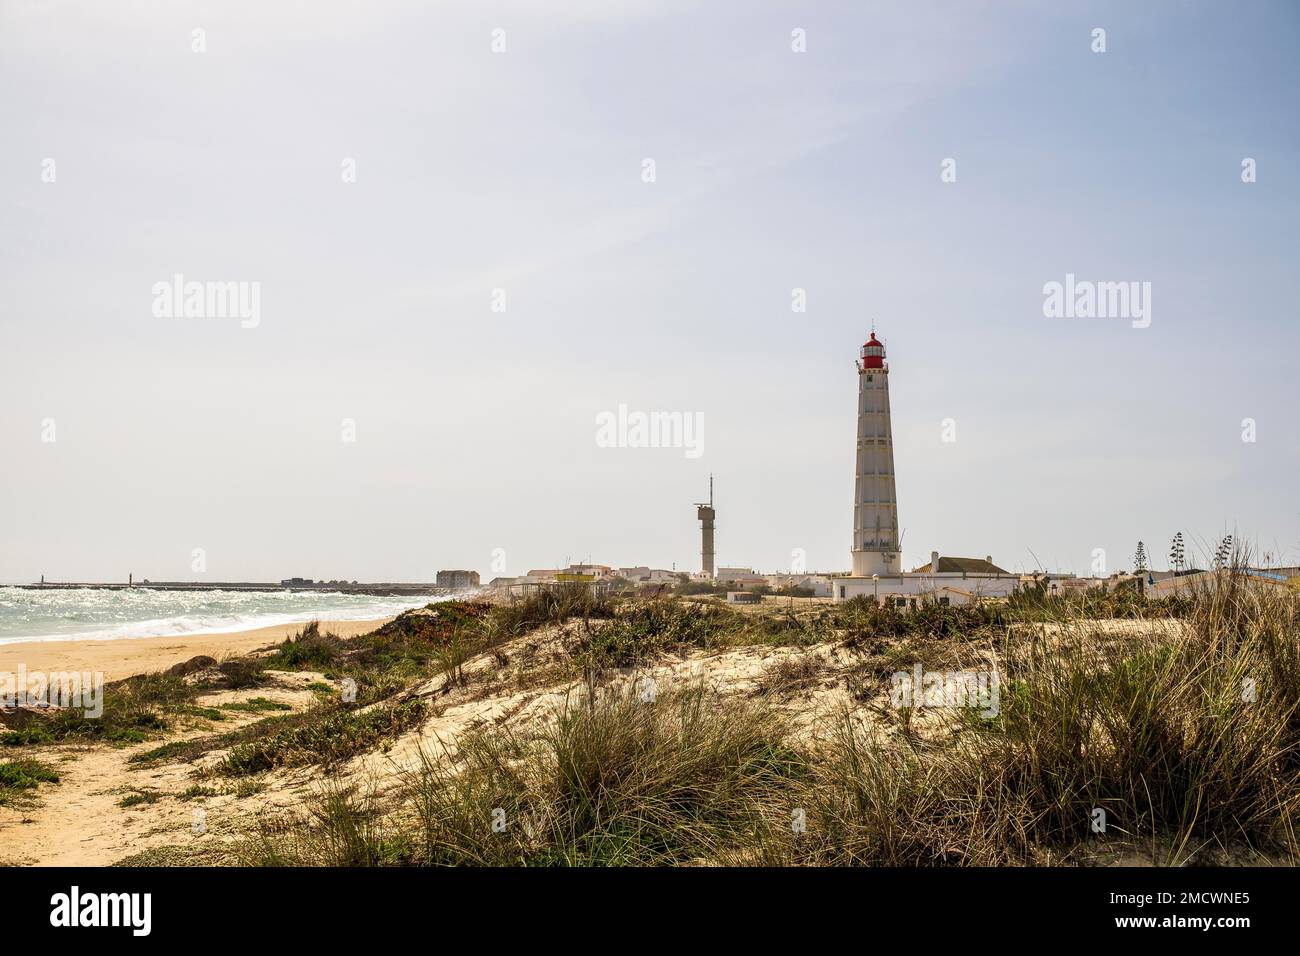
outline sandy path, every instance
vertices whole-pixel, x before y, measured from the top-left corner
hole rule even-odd
[[[131,754],[158,746],[161,739],[121,749],[98,745],[70,745],[2,753],[0,759],[32,756],[52,764],[60,775],[60,784],[41,786],[34,806],[0,808],[0,864],[102,866],[152,846],[214,839],[211,833],[198,837],[190,831],[195,809],[207,810],[209,822],[217,825],[226,815],[246,812],[258,803],[224,795],[197,802],[176,801],[175,795],[191,784],[193,767],[183,763],[144,767],[128,763]],[[220,659],[273,645],[302,629],[298,622],[239,632],[102,640],[50,641],[0,645],[0,674],[17,671],[20,665],[31,671],[103,671],[105,682],[162,669],[200,654]],[[281,686],[213,695],[203,703],[262,695],[304,707],[312,698],[310,692],[288,693]],[[366,621],[321,622],[322,629],[344,636],[365,634],[392,619],[388,617]],[[117,802],[132,789],[158,790],[168,795],[155,804],[122,809]],[[211,730],[219,732],[256,720],[262,715],[234,716]],[[281,680],[291,686],[319,675],[285,675]]]
[[[102,640],[42,641],[0,645],[0,673],[17,673],[21,664],[28,672],[39,671],[54,673],[62,671],[102,672],[106,682],[137,674],[162,670],[197,655],[208,655],[217,659],[242,654],[280,642],[303,628],[303,623],[291,623],[238,632]],[[346,637],[367,633],[387,622],[391,616],[375,620],[361,621],[321,622],[322,629]]]
[[[157,746],[157,741],[123,750],[97,746],[49,748],[40,753],[40,758],[54,766],[61,779],[59,784],[43,785],[38,792],[39,805],[23,809],[0,808],[0,865],[102,866],[161,842],[179,843],[188,830],[192,805],[173,800],[136,810],[120,808],[117,803],[130,788],[180,791],[189,785],[190,766],[182,764],[167,765],[156,770],[138,770],[127,762],[131,753]],[[169,831],[163,840],[153,839],[161,828]]]
[[[30,805],[0,807],[0,865],[106,866],[130,855],[158,846],[197,846],[224,838],[232,820],[256,811],[261,799],[242,800],[229,791],[235,782],[222,777],[202,781],[218,793],[198,801],[181,801],[176,796],[195,784],[194,765],[178,762],[144,765],[130,763],[131,755],[151,750],[163,742],[234,730],[267,715],[230,713],[225,721],[123,748],[94,744],[59,745],[0,755],[4,757],[35,757],[53,766],[61,778],[58,784],[41,784]],[[205,707],[262,696],[302,709],[315,698],[304,686],[321,675],[302,672],[280,675],[276,684],[242,691],[217,691],[197,701]],[[156,791],[161,795],[156,802],[124,808],[118,802],[132,791]],[[204,832],[195,833],[196,810],[203,812]],[[216,758],[200,759],[199,763],[211,763]]]

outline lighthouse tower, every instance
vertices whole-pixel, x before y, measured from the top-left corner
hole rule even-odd
[[[877,341],[874,329],[861,351],[861,358],[858,363],[859,385],[852,569],[853,576],[866,577],[875,574],[898,574],[900,564],[897,507],[888,384],[888,370],[883,343]]]

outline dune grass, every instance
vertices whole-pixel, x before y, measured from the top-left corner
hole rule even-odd
[[[789,743],[787,722],[777,714],[751,702],[720,703],[698,688],[646,702],[626,688],[582,694],[536,734],[480,733],[462,740],[455,755],[423,753],[420,766],[406,776],[406,801],[399,810],[383,811],[369,798],[336,786],[325,789],[306,818],[275,821],[243,848],[245,862],[267,865],[639,865],[704,861],[759,839],[781,813],[792,781],[805,771],[801,759]]]
[[[373,750],[423,722],[428,705],[422,700],[408,700],[392,705],[379,705],[362,711],[334,705],[319,705],[294,718],[279,718],[289,724],[279,727],[275,718],[263,722],[263,728],[269,731],[235,744],[224,757],[220,766],[222,773],[233,776],[249,775],[277,767],[313,765],[330,766],[355,755]]]
[[[267,821],[236,849],[240,862],[271,865],[1001,865],[1103,862],[1118,855],[1170,864],[1240,858],[1300,863],[1300,598],[1228,574],[1191,596],[1148,603],[1123,589],[1058,599],[1035,589],[1009,602],[962,607],[927,604],[906,611],[864,600],[741,611],[710,600],[596,597],[582,586],[541,591],[513,603],[447,602],[406,613],[373,633],[343,640],[311,623],[267,657],[222,661],[218,686],[258,687],[277,670],[322,671],[329,680],[306,711],[277,714],[282,705],[263,697],[201,713],[194,700],[208,687],[162,673],[107,685],[101,722],[65,711],[0,737],[11,745],[79,740],[131,743],[167,732],[178,717],[246,711],[270,715],[233,731],[164,744],[131,757],[143,765],[225,750],[216,771],[253,793],[258,773],[284,767],[336,768],[424,724],[436,697],[490,680],[512,655],[529,665],[525,646],[545,646],[536,681],[572,688],[567,704],[541,725],[490,724],[464,735],[446,752],[425,752],[381,798],[358,784],[326,778],[318,796],[298,813]],[[636,692],[635,675],[673,655],[755,645],[788,649],[751,694],[678,686],[647,699]],[[935,718],[879,704],[891,674],[916,664],[929,668],[990,668],[1000,676],[1000,707],[991,717],[961,710]],[[841,717],[810,732],[791,724],[799,693],[826,682],[831,672],[848,684]],[[0,765],[0,793],[21,794],[37,784],[3,783],[16,762]],[[337,688],[354,681],[356,701],[342,701]],[[1116,629],[1096,622],[1114,617],[1131,622]]]
[[[335,664],[343,653],[343,641],[330,632],[321,633],[319,621],[311,621],[299,632],[278,645],[273,654],[264,660],[264,665],[267,669],[292,671],[325,670]]]
[[[291,705],[261,697],[255,697],[247,700],[227,703],[220,705],[221,710],[242,713],[284,712],[293,710]],[[333,687],[328,689],[333,691]]]
[[[889,740],[848,716],[816,768],[817,785],[810,790],[810,838],[793,858],[801,862],[925,865],[948,863],[991,865],[1088,859],[1116,843],[1159,849],[1156,862],[1180,863],[1241,848],[1273,858],[1300,860],[1294,830],[1300,819],[1300,735],[1297,731],[1300,621],[1296,599],[1291,596],[1235,585],[1198,597],[1182,632],[1125,642],[1102,641],[1081,622],[1054,640],[1027,641],[1007,654],[999,715],[987,720],[964,713],[961,730],[937,748]],[[1105,812],[1103,833],[1092,828],[1098,810]]]
[[[614,617],[618,602],[610,597],[597,595],[580,582],[537,590],[521,599],[493,608],[493,615],[508,635],[519,635],[543,626],[561,624],[573,618],[601,619]]]
[[[0,763],[0,806],[13,806],[27,802],[31,797],[31,792],[43,783],[58,783],[60,779],[59,775],[50,765],[36,760],[22,759]]]
[[[102,689],[103,713],[98,717],[89,717],[79,708],[59,709],[20,728],[0,734],[0,744],[13,747],[48,744],[66,741],[105,742],[122,745],[142,742],[170,728],[174,718],[192,708],[194,699],[201,693],[199,688],[185,683],[182,678],[164,673],[150,673],[105,684]]]
[[[1001,865],[1104,862],[1118,857],[1170,864],[1237,858],[1300,863],[1300,605],[1294,596],[1229,581],[1172,609],[1184,618],[1179,629],[1142,630],[1116,640],[1081,616],[1027,632],[946,607],[903,626],[883,612],[854,606],[806,630],[845,625],[840,646],[866,659],[879,659],[874,681],[905,659],[947,658],[977,634],[1001,675],[1000,708],[994,716],[958,711],[923,735],[899,714],[890,722],[852,704],[828,733],[798,737],[768,696],[719,695],[699,687],[643,700],[627,684],[586,688],[545,726],[526,732],[496,726],[461,738],[454,753],[428,754],[407,776],[401,799],[382,803],[344,788],[325,791],[307,816],[277,821],[242,849],[244,862],[277,864],[508,865],[629,865],[755,863],[798,865]],[[652,602],[620,609],[577,648],[592,667],[634,667],[669,649],[743,640],[729,611]],[[816,676],[805,664],[793,663],[771,679],[784,687]]]

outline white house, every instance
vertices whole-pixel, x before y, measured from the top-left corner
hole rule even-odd
[[[911,572],[899,572],[892,574],[878,574],[872,577],[852,576],[831,577],[835,601],[849,600],[858,597],[873,598],[878,601],[904,599],[912,607],[910,599],[929,596],[937,599],[947,596],[950,604],[969,603],[985,598],[1005,597],[1020,589],[1020,575],[1010,573],[993,564],[991,556],[984,559],[966,558],[944,558],[933,551],[931,562]]]

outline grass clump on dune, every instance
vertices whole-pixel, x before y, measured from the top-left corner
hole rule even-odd
[[[293,710],[291,705],[261,697],[257,697],[247,700],[228,703],[220,705],[222,710],[244,713],[255,713],[285,711]]]
[[[249,861],[274,865],[389,863],[429,865],[640,865],[716,861],[761,847],[774,820],[788,819],[789,784],[805,770],[788,741],[789,727],[781,716],[757,701],[722,701],[698,689],[664,695],[650,702],[626,687],[582,696],[536,733],[520,736],[500,731],[476,734],[463,740],[453,758],[424,755],[420,766],[408,775],[406,798],[401,808],[382,813],[369,800],[331,790],[323,795],[307,820],[269,827],[244,850]]]
[[[424,607],[405,611],[373,633],[381,640],[407,640],[412,639],[428,642],[436,642],[457,630],[473,627],[490,615],[493,606],[485,602],[455,600],[428,604]]]
[[[55,710],[25,726],[0,735],[0,742],[8,746],[42,745],[67,741],[100,741],[123,745],[141,742],[170,728],[173,717],[188,711],[200,691],[177,676],[164,673],[150,673],[105,684],[100,688],[102,713],[99,717],[89,717],[81,707],[68,707]]]
[[[269,669],[290,671],[323,670],[334,664],[342,654],[343,641],[331,632],[321,633],[318,621],[311,621],[297,634],[287,639],[277,646],[273,654],[264,659],[264,666]]]
[[[594,625],[585,621],[573,653],[586,671],[597,671],[606,668],[624,668],[644,663],[667,652],[716,646],[735,630],[738,622],[733,611],[714,605],[658,599],[631,603],[621,608],[613,619]]]
[[[442,675],[450,686],[465,683],[464,662],[497,642],[499,627],[490,613],[491,606],[482,602],[450,601],[435,603],[405,612],[372,633],[346,639],[320,631],[315,621],[305,627],[303,631],[279,645],[265,663],[268,668],[284,670],[318,670],[334,681],[350,679],[356,683],[357,702],[362,705],[386,700],[424,680]],[[317,683],[311,688],[325,694],[333,688]]]
[[[961,605],[942,605],[932,601],[924,601],[915,608],[902,609],[890,602],[877,603],[872,599],[860,596],[837,605],[833,612],[834,625],[846,631],[849,643],[858,642],[871,638],[900,638],[912,636],[942,638],[973,634],[1006,624],[1009,619],[1006,606],[996,603]]]
[[[162,795],[158,790],[147,788],[143,789],[134,789],[117,802],[120,808],[129,808],[140,805],[150,805],[159,801]]]
[[[377,748],[423,722],[428,707],[422,700],[409,700],[395,705],[377,705],[365,710],[354,710],[327,705],[319,706],[295,718],[281,718],[292,722],[278,729],[274,718],[263,722],[265,733],[234,745],[221,763],[221,772],[233,776],[248,775],[277,767],[313,765],[328,766]]]
[[[1116,619],[1180,618],[1189,615],[1195,603],[1190,596],[1176,594],[1154,599],[1146,597],[1138,591],[1135,582],[1086,589],[1077,593],[1053,594],[1044,580],[1023,588],[1009,597],[1006,607],[1009,618],[1024,622],[1041,622]]]
[[[1198,600],[1181,635],[1110,644],[1081,626],[1058,641],[1034,641],[1008,655],[998,715],[986,720],[966,713],[958,733],[924,746],[891,740],[849,718],[815,770],[816,785],[808,791],[810,839],[791,850],[793,862],[917,865],[954,864],[991,865],[1088,860],[1123,847],[1157,855],[1154,862],[1176,864],[1238,850],[1266,858],[1300,859],[1295,832],[1300,821],[1299,616],[1294,597],[1228,588]],[[1098,809],[1105,812],[1106,829],[1098,834],[1090,827]]]
[[[154,739],[174,729],[178,718],[197,718],[214,721],[222,720],[225,715],[215,708],[197,706],[196,699],[213,690],[253,687],[265,682],[263,660],[255,657],[235,657],[222,662],[204,679],[195,679],[178,671],[147,673],[103,684],[100,689],[102,714],[90,717],[81,707],[56,708],[21,727],[0,733],[0,744],[17,747],[72,742],[101,742],[126,746]]]
[[[323,797],[307,817],[281,822],[244,848],[251,862],[332,864],[631,865],[718,863],[939,866],[1086,863],[1142,859],[1161,864],[1239,860],[1300,862],[1300,600],[1229,581],[1196,597],[1179,628],[1113,635],[1080,619],[1061,628],[982,642],[1000,681],[997,712],[949,711],[936,720],[850,705],[831,733],[794,737],[773,695],[726,696],[695,689],[643,700],[634,687],[586,689],[548,723],[526,731],[492,726],[461,738],[453,754],[425,758],[407,776],[403,798],[385,803],[339,791]],[[656,652],[714,641],[710,628],[733,619],[651,602],[591,630],[590,661],[608,667],[642,664]],[[880,666],[913,660],[929,667],[972,666],[963,656],[978,643],[969,635],[931,638],[962,618],[944,612],[887,647],[905,649]],[[774,673],[783,687],[816,677],[805,662]],[[1092,830],[1099,810],[1105,813],[1105,831]]]
[[[522,634],[543,626],[561,624],[573,618],[592,619],[606,619],[614,616],[618,602],[611,597],[594,594],[586,584],[572,583],[539,589],[520,599],[495,607],[491,613],[506,632],[512,635]]]
[[[397,736],[419,725],[427,714],[427,706],[423,700],[412,699],[394,704],[382,703],[362,708],[333,699],[319,702],[302,712],[277,714],[224,733],[167,742],[155,748],[132,754],[127,763],[148,766],[163,762],[192,762],[214,751],[229,750],[218,766],[221,772],[231,776],[246,776],[273,768],[318,765],[328,767],[353,756],[384,746]],[[259,707],[253,700],[248,710],[259,711],[284,708],[269,701]]]
[[[60,779],[58,774],[50,765],[35,760],[24,759],[0,763],[0,806],[10,806],[25,801],[41,783],[58,783]]]
[[[644,665],[667,653],[757,645],[793,647],[814,645],[835,640],[838,633],[827,613],[796,613],[785,609],[767,615],[746,614],[713,602],[685,601],[669,597],[624,602],[610,620],[595,622],[583,620],[572,653],[585,673]]]

